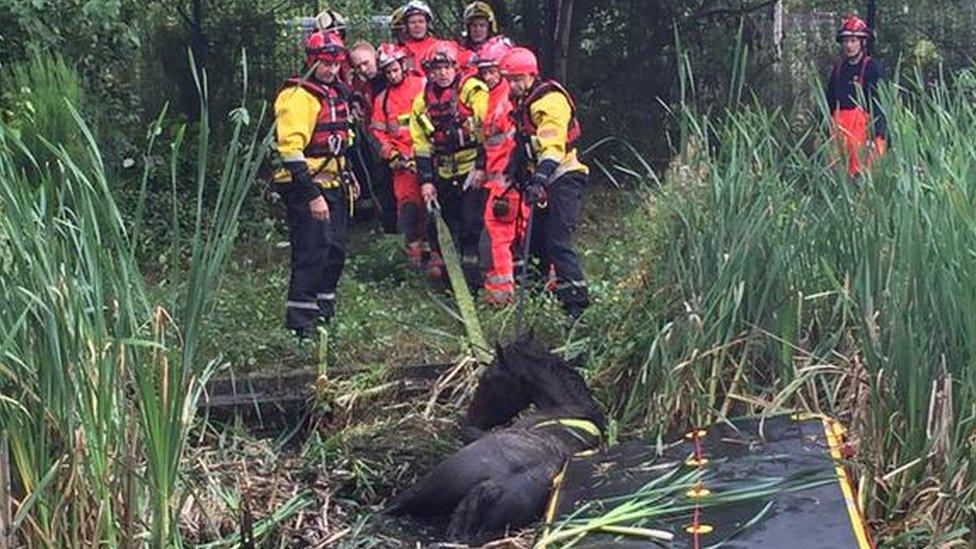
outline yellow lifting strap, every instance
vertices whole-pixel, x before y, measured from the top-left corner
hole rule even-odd
[[[568,427],[582,431],[597,438],[601,438],[602,434],[598,426],[591,421],[582,419],[570,418],[559,419],[543,421],[534,425],[537,428],[546,426],[559,425]]]

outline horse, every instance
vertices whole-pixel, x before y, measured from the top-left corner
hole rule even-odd
[[[467,412],[464,433],[471,441],[439,464],[409,489],[393,498],[385,509],[385,513],[423,518],[448,518],[447,538],[457,541],[479,539],[527,526],[541,517],[551,491],[553,479],[572,455],[599,447],[606,421],[582,377],[559,357],[530,338],[521,338],[505,346],[496,346],[496,358],[481,376]],[[517,417],[531,405],[533,410]]]

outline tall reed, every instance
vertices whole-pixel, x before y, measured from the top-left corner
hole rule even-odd
[[[976,107],[950,83],[926,84],[920,80],[897,83],[882,94],[890,126],[892,148],[871,172],[850,181],[822,127],[797,134],[786,114],[756,105],[742,105],[711,117],[688,108],[682,111],[683,145],[663,191],[653,198],[653,210],[669,218],[664,257],[655,269],[658,293],[641,287],[623,318],[611,326],[598,379],[614,391],[613,413],[622,423],[660,433],[672,426],[707,423],[729,414],[796,408],[831,414],[849,423],[860,481],[859,498],[883,539],[890,544],[913,546],[965,538],[976,517],[976,338],[976,194],[971,183],[976,173]]]
[[[47,144],[41,152],[20,140],[6,125],[0,126],[0,243],[0,304],[0,422],[10,445],[14,506],[12,541],[48,546],[132,545],[146,543],[156,546],[179,544],[177,517],[185,495],[180,486],[180,463],[200,388],[217,363],[204,361],[199,352],[200,324],[235,238],[242,204],[253,184],[269,138],[241,107],[232,114],[231,135],[225,151],[213,152],[207,115],[199,126],[195,176],[196,196],[174,198],[174,208],[193,207],[196,213],[189,265],[177,286],[185,289],[171,302],[155,302],[150,296],[134,253],[143,211],[159,206],[145,203],[145,180],[134,226],[127,226],[112,191],[115,187],[91,131],[68,100],[61,106],[70,113],[85,144],[80,155],[60,146],[57,135],[43,136]],[[55,160],[44,170],[20,170],[14,158],[21,153],[35,159],[42,154],[51,154]],[[222,163],[218,179],[208,180],[208,164],[218,153]],[[198,76],[202,113],[207,111],[206,75]],[[205,186],[217,186],[216,201],[209,207],[203,199]],[[161,130],[161,117],[150,131],[150,149]],[[172,147],[174,166],[181,154],[178,138]],[[174,188],[179,172],[174,169],[170,175]]]

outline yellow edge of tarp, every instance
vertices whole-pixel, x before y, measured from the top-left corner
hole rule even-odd
[[[852,484],[842,460],[843,458],[841,451],[842,441],[845,429],[840,423],[827,416],[820,416],[823,425],[832,457],[834,461],[838,480],[843,495],[853,531],[859,549],[874,549],[874,545],[867,536],[867,528],[863,520],[861,512],[853,492]]]
[[[547,549],[548,545],[547,541],[551,526],[554,519],[557,507],[560,489],[569,461],[568,459],[563,465],[558,474],[553,478],[552,485],[552,492],[545,513],[545,523],[543,533],[538,543],[534,545],[534,549]]]

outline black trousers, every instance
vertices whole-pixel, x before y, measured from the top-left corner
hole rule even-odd
[[[479,256],[481,239],[484,228],[483,216],[488,192],[484,189],[471,189],[461,191],[466,174],[455,180],[446,180],[438,179],[435,183],[442,216],[460,253],[463,270],[469,289],[473,292],[480,288],[483,282],[484,270]],[[440,252],[435,223],[428,223],[428,236],[433,249]]]
[[[385,234],[394,234],[398,233],[397,216],[397,206],[393,191],[391,170],[385,161],[381,157],[377,147],[372,139],[360,134],[347,154],[347,160],[362,188],[361,199],[370,199],[379,209],[377,214]]]
[[[579,172],[571,172],[561,176],[549,185],[546,208],[535,207],[532,216],[532,239],[530,250],[540,258],[544,274],[548,272],[548,265],[554,266],[557,279],[556,295],[565,310],[571,314],[577,315],[589,305],[588,291],[579,260],[572,243],[579,219],[581,205],[582,189],[586,181],[586,175]]]
[[[313,331],[317,321],[328,321],[333,316],[336,297],[336,288],[345,263],[349,209],[347,194],[342,188],[322,190],[330,211],[330,221],[320,221],[313,218],[307,203],[286,196],[287,208],[287,220],[291,253],[291,269],[286,307],[285,326],[289,329],[305,333]]]

